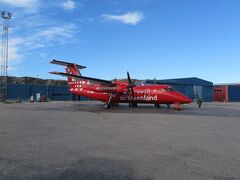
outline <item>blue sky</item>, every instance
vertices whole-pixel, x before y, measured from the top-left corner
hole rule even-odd
[[[159,79],[193,77],[199,77],[216,83],[227,82],[240,82],[240,1],[236,0],[120,0],[54,0],[50,1],[36,0],[0,0],[0,9],[13,13],[11,24],[9,48],[9,75],[24,76],[36,76],[44,78],[62,79],[47,72],[51,71],[64,71],[63,67],[61,67],[47,63],[52,59],[68,60],[88,67],[82,74],[103,79],[126,78],[126,71],[130,72],[132,78],[145,79]]]

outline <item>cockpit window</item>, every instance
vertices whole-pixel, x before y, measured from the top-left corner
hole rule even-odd
[[[163,91],[171,92],[175,90],[172,88],[164,88]]]

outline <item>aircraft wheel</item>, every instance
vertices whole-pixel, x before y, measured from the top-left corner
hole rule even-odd
[[[137,107],[139,105],[135,102],[131,102],[130,104],[129,102],[129,107]]]
[[[105,109],[109,109],[110,107],[110,105],[106,103],[105,102],[104,107]]]
[[[133,103],[133,107],[137,107],[139,105],[137,103]]]
[[[160,104],[154,104],[155,107],[160,107]]]
[[[177,102],[175,103],[174,104],[174,110],[180,111],[181,109],[181,104]]]
[[[167,104],[167,108],[170,108],[170,104]]]

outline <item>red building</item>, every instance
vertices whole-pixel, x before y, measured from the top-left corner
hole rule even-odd
[[[214,89],[213,87],[214,93],[214,101],[225,102],[240,102],[240,84],[222,84],[220,85],[214,85]]]
[[[214,86],[214,101],[224,102],[228,102],[228,91],[227,93],[228,89],[226,84],[224,87],[224,85],[222,86]]]

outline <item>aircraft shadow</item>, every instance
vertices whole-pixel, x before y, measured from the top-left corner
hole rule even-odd
[[[129,107],[125,104],[117,106],[113,106],[109,109],[104,109],[103,105],[101,104],[78,104],[73,105],[77,107],[74,108],[78,108],[78,111],[82,111],[94,113],[131,113],[152,114],[166,114],[183,115],[204,116],[228,117],[236,117],[236,118],[240,116],[240,110],[223,106],[225,107],[218,106],[220,107],[210,106],[204,106],[200,109],[196,106],[190,106],[183,109],[179,111],[174,110],[173,107],[167,108],[167,106],[165,105],[161,105],[159,109],[159,107],[155,107],[152,105],[141,104],[137,107]]]

